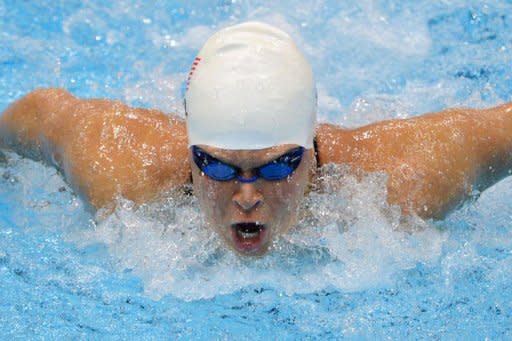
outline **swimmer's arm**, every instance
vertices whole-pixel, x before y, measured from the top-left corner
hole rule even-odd
[[[168,116],[159,111],[137,108],[131,108],[119,102],[94,99],[87,100],[79,99],[62,89],[37,89],[9,106],[0,117],[0,144],[21,154],[39,160],[44,160],[54,165],[63,173],[70,185],[82,195],[95,207],[99,208],[110,204],[119,196],[141,203],[156,197],[160,193],[174,186],[189,183],[190,171],[187,154],[187,140],[184,120]]]
[[[453,109],[403,120],[393,120],[381,122],[352,130],[345,130],[335,126],[326,124],[320,126],[317,132],[318,153],[320,165],[328,163],[345,163],[351,165],[353,169],[362,169],[369,172],[384,171],[387,175],[388,203],[400,205],[404,213],[415,213],[425,218],[442,218],[475,192],[482,191],[511,173],[512,165],[512,102],[489,109]]]

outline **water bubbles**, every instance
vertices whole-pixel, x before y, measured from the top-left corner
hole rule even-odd
[[[243,259],[234,254],[206,227],[194,196],[169,196],[163,203],[137,207],[129,202],[120,202],[118,210],[98,212],[97,223],[53,169],[7,154],[7,163],[0,161],[1,252],[2,288],[5,312],[0,319],[17,337],[62,334],[64,329],[79,338],[90,324],[99,333],[118,333],[112,338],[127,339],[134,333],[153,333],[149,338],[165,338],[171,328],[185,338],[217,328],[227,332],[209,337],[234,339],[238,326],[280,326],[270,332],[274,338],[323,338],[330,336],[361,338],[432,338],[436,339],[479,338],[501,339],[510,335],[510,275],[512,267],[510,179],[481,194],[478,200],[461,208],[444,221],[434,224],[415,217],[402,217],[398,208],[385,204],[385,174],[352,177],[348,170],[325,169],[302,207],[301,219],[293,232],[274,242],[272,253],[260,259]],[[4,76],[2,107],[37,86],[66,84],[78,96],[119,98],[134,104],[173,111],[181,105],[180,87],[191,58],[216,29],[246,19],[259,19],[279,25],[293,34],[312,62],[319,85],[319,114],[330,121],[352,126],[392,117],[406,117],[451,106],[486,106],[510,99],[510,1],[469,8],[465,2],[395,2],[285,1],[270,3],[231,0],[185,4],[181,7],[170,4],[83,2],[70,9],[59,6],[46,17],[57,23],[51,26],[41,25],[44,15],[29,16],[35,12],[11,11],[0,34],[6,48],[0,51]],[[224,310],[239,308],[224,320]],[[18,2],[30,10],[36,2]],[[5,5],[0,1],[0,14],[6,14]],[[196,300],[214,298],[186,304],[182,300]],[[158,303],[147,299],[167,297]]]
[[[148,204],[136,209],[130,201],[120,201],[115,213],[101,218],[99,223],[94,229],[71,234],[69,238],[81,247],[98,243],[105,244],[119,271],[129,270],[141,278],[147,295],[157,299],[169,294],[187,300],[215,297],[222,294],[231,293],[249,286],[270,286],[289,295],[320,290],[329,287],[352,291],[392,282],[395,273],[414,267],[417,262],[428,264],[439,257],[445,238],[443,233],[431,228],[425,228],[424,221],[409,221],[407,227],[403,226],[398,208],[388,206],[385,202],[385,176],[381,174],[368,174],[361,178],[353,176],[347,168],[332,166],[323,169],[316,183],[317,191],[311,193],[305,200],[301,209],[301,218],[294,231],[274,241],[271,252],[263,258],[243,258],[228,250],[216,234],[207,227],[195,198],[178,191],[169,195],[169,199],[162,203]],[[409,232],[411,228],[418,230],[414,235]]]

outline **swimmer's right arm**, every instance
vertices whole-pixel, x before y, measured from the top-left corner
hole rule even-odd
[[[62,89],[37,89],[10,105],[0,117],[0,145],[37,160],[43,160],[56,166],[63,174],[72,187],[82,195],[97,209],[112,204],[119,195],[140,204],[153,198],[163,191],[190,182],[190,168],[188,160],[187,139],[185,123],[182,119],[154,110],[129,107],[117,101],[94,99],[79,99]]]

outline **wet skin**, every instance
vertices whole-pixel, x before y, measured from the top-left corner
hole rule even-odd
[[[285,233],[294,225],[300,204],[309,181],[311,171],[315,158],[312,150],[306,150],[298,167],[288,178],[277,181],[268,181],[260,178],[252,183],[242,183],[237,180],[225,181],[216,181],[203,174],[191,159],[194,193],[198,198],[209,226],[217,232],[230,248],[243,255],[263,255],[269,248],[276,237]],[[259,150],[228,150],[216,148],[209,146],[199,146],[205,151],[219,160],[237,167],[243,171],[241,175],[248,178],[254,175],[252,170],[275,159],[293,149],[297,145],[281,145],[275,147]]]
[[[314,158],[311,149],[289,181],[269,182],[259,180],[253,184],[241,184],[236,181],[225,183],[215,182],[200,174],[190,158],[185,121],[158,111],[131,107],[117,101],[76,98],[63,89],[37,89],[11,105],[0,115],[0,145],[32,158],[44,160],[56,166],[75,190],[94,208],[114,206],[117,197],[122,196],[138,204],[157,199],[173,187],[190,183],[192,173],[195,191],[210,224],[232,248],[242,254],[261,255],[270,247],[272,240],[292,227],[296,216],[296,211],[308,182],[309,166]],[[349,165],[355,172],[386,172],[387,178],[387,203],[400,206],[403,214],[416,214],[423,218],[442,218],[459,205],[476,190],[481,191],[512,173],[512,102],[487,109],[452,109],[410,118],[384,121],[353,129],[345,129],[329,124],[320,124],[316,130],[318,166],[333,163]],[[203,146],[205,150],[217,158],[242,168],[250,176],[250,170],[276,158],[294,146],[281,146],[259,151],[229,151]],[[252,238],[256,221],[265,225],[264,232],[258,240]],[[250,240],[246,243],[233,232],[233,223]]]

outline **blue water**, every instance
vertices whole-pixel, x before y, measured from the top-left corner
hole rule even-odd
[[[401,219],[398,210],[385,204],[385,174],[369,174],[359,181],[340,168],[325,169],[321,183],[332,190],[308,196],[303,216],[296,231],[277,243],[273,253],[259,260],[242,260],[224,249],[216,237],[207,231],[194,198],[176,197],[137,209],[123,201],[113,215],[91,213],[54,169],[8,152],[0,162],[0,333],[3,339],[462,339],[512,339],[512,179],[503,180],[441,222]],[[249,19],[265,20],[290,32],[313,64],[319,91],[319,118],[350,127],[393,117],[408,117],[453,106],[485,107],[512,100],[512,3],[508,1],[478,2],[454,1],[372,1],[344,2],[331,0],[279,1],[218,0],[152,2],[136,1],[0,1],[0,111],[18,97],[38,86],[62,86],[81,97],[105,97],[183,115],[181,100],[187,69],[204,40],[218,28]]]

